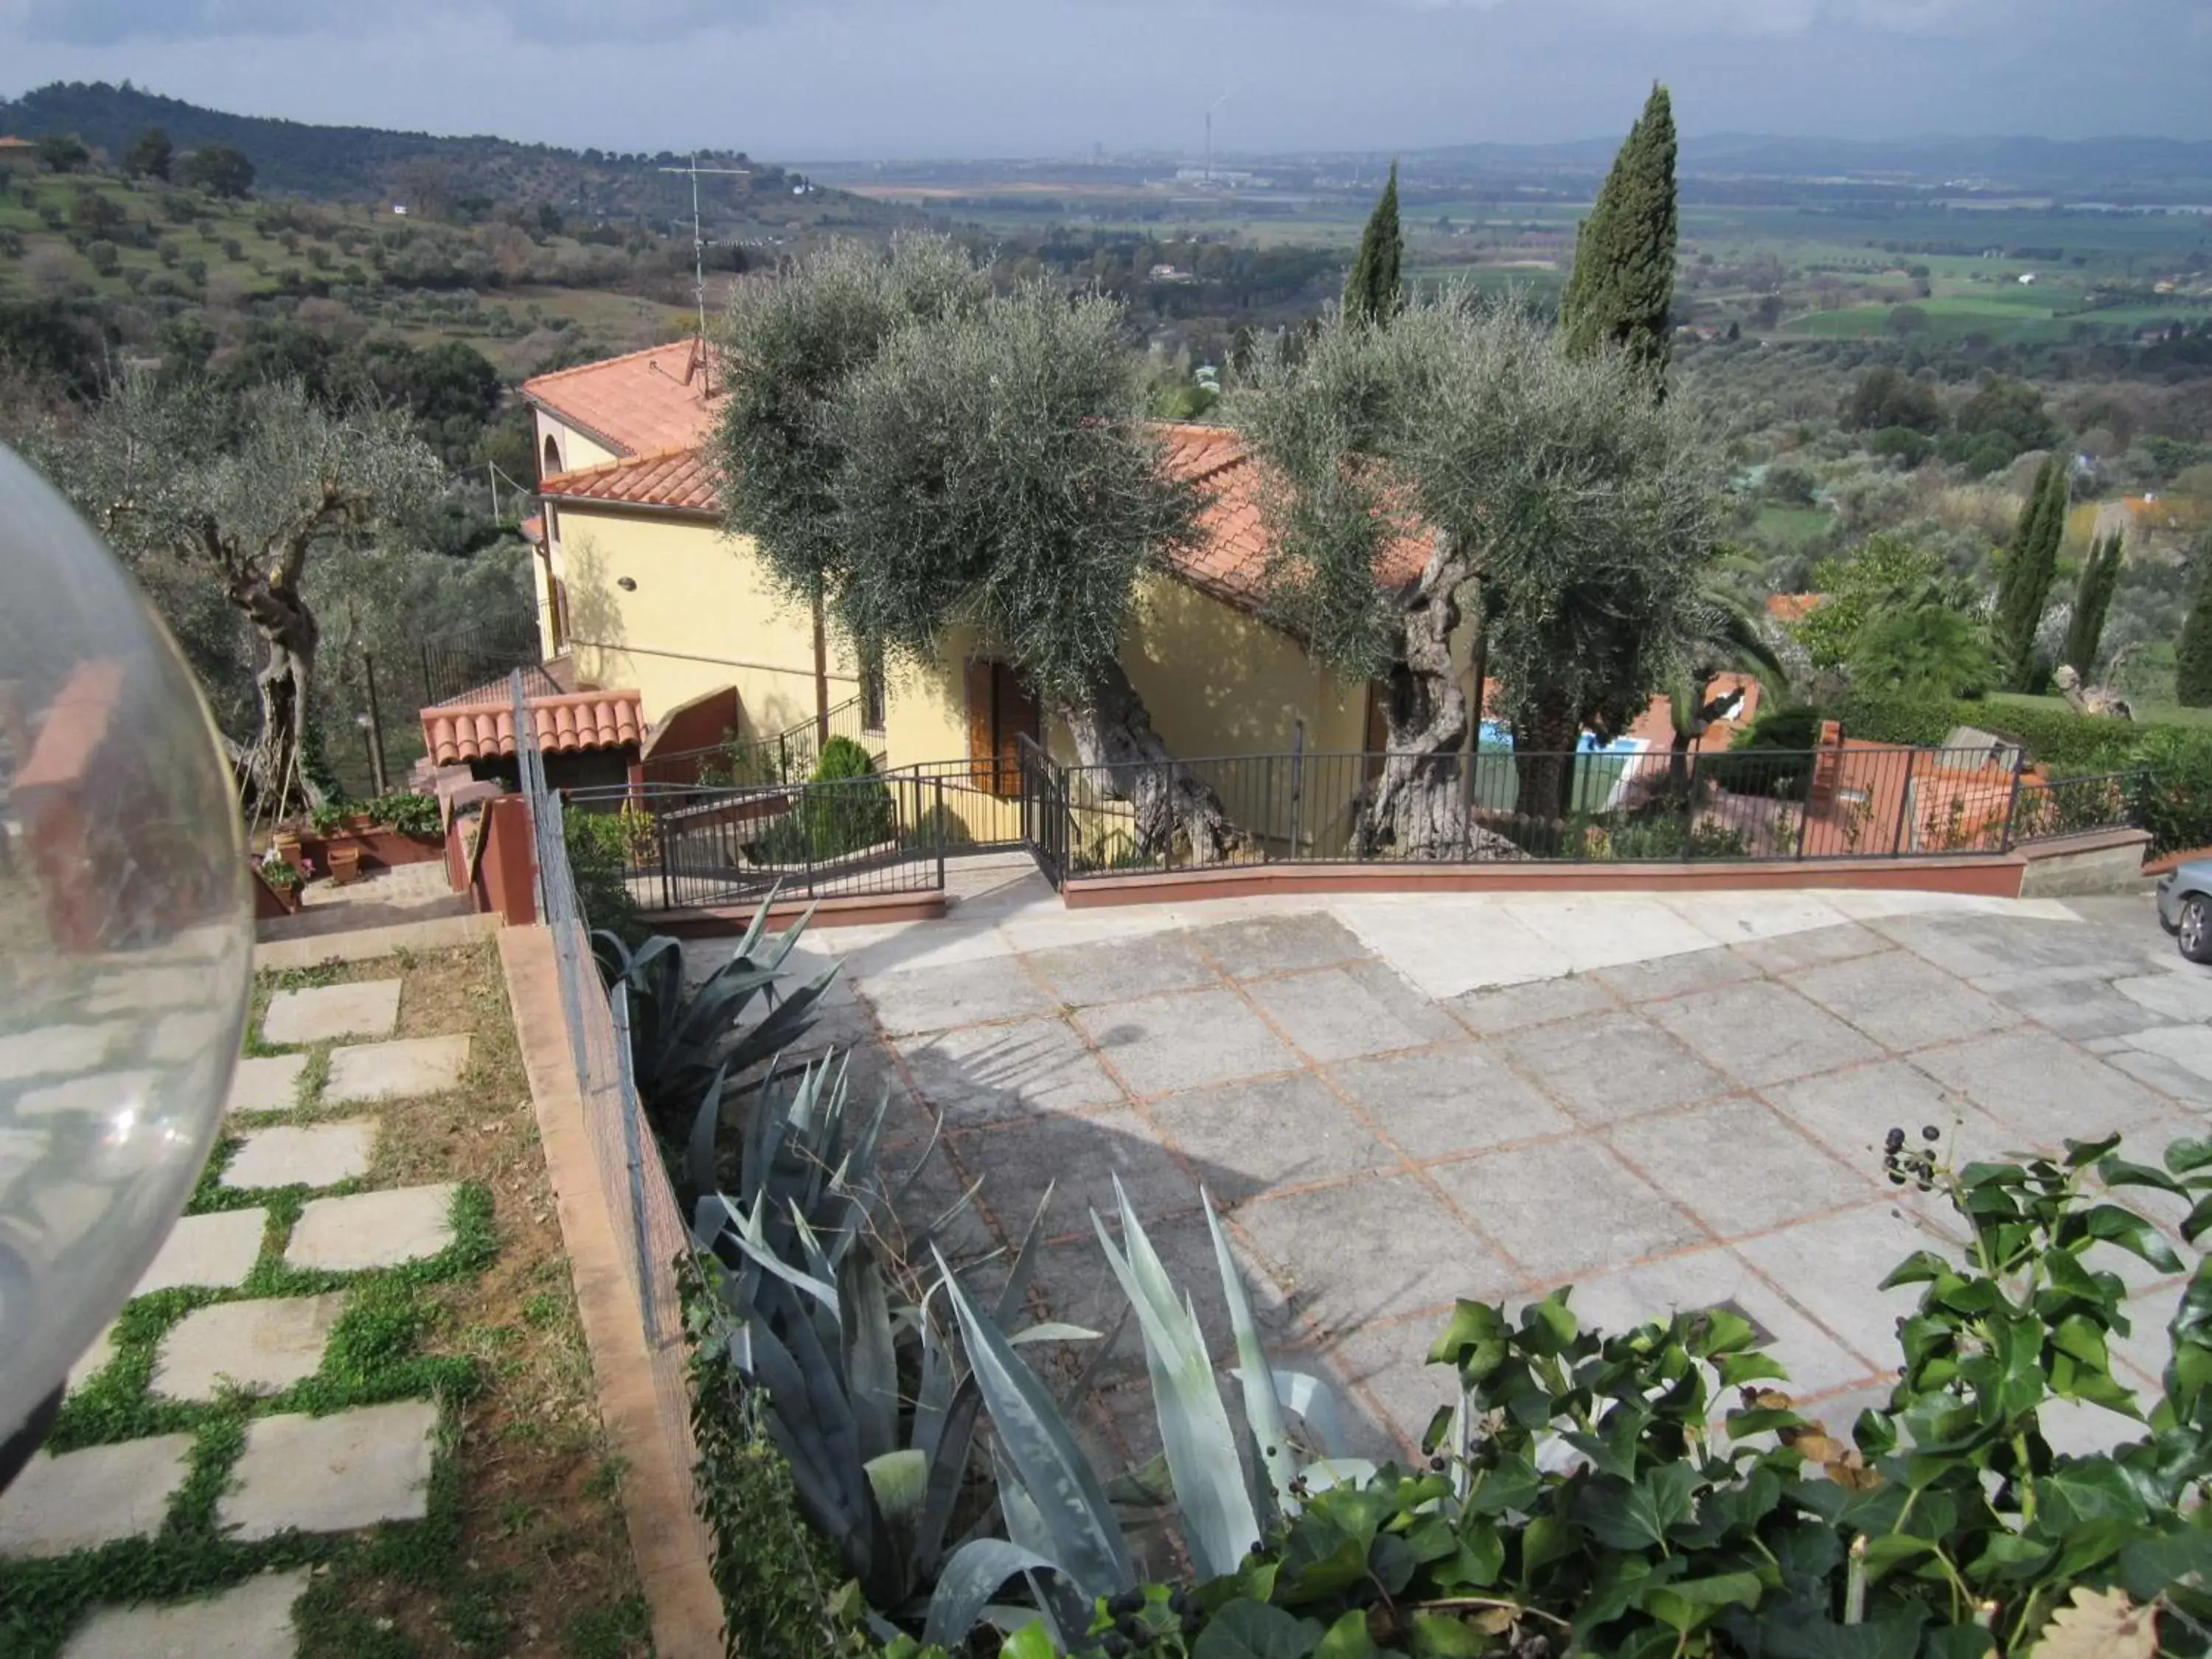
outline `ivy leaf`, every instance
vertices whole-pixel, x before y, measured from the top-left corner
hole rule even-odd
[[[1283,1609],[1245,1597],[1235,1598],[1215,1611],[1192,1645],[1192,1659],[1304,1659],[1318,1647],[1324,1632],[1316,1621],[1297,1619]]]
[[[1495,1306],[1462,1299],[1456,1303],[1452,1319],[1431,1348],[1427,1363],[1456,1364],[1467,1386],[1472,1387],[1488,1377],[1507,1357],[1509,1328],[1502,1310]]]
[[[2200,1528],[2191,1528],[2162,1537],[2138,1540],[2120,1552],[2120,1580],[2132,1595],[2148,1601],[2190,1577],[2212,1578],[2212,1532]]]
[[[1771,1616],[1759,1623],[1763,1653],[1770,1659],[1914,1659],[1919,1650],[1921,1626],[1926,1616],[1924,1608],[1917,1607],[1880,1620],[1852,1626],[1838,1625],[1826,1618],[1805,1619],[1794,1616]]]
[[[1986,1659],[1996,1653],[1995,1639],[1990,1632],[1975,1625],[1949,1626],[1925,1632],[1922,1638],[1921,1659]]]
[[[1956,1273],[1954,1265],[1933,1251],[1921,1250],[1911,1255],[1883,1279],[1878,1288],[1885,1290],[1911,1284],[1937,1281]]]
[[[1632,1486],[1612,1481],[1594,1484],[1586,1494],[1585,1524],[1601,1542],[1619,1549],[1638,1549],[1663,1543],[1669,1529],[1691,1517],[1697,1474],[1686,1464],[1668,1463],[1647,1470]]]
[[[1419,1612],[1413,1617],[1411,1632],[1411,1651],[1419,1659],[1474,1659],[1492,1646],[1490,1638],[1462,1618],[1433,1612]],[[1193,1659],[1205,1659],[1194,1649]]]
[[[2145,1218],[2114,1205],[2098,1205],[2075,1218],[2092,1237],[2116,1244],[2166,1272],[2180,1272],[2182,1262]]]
[[[2123,1589],[2096,1590],[2077,1585],[2069,1605],[2058,1610],[2029,1654],[2029,1659],[2156,1659],[2158,1646],[2155,1607],[2137,1606]]]
[[[2165,1151],[2164,1160],[2168,1170],[2178,1176],[2188,1174],[2212,1164],[2212,1139],[2182,1138],[2171,1143]]]
[[[1315,1650],[1315,1659],[1369,1659],[1378,1652],[1370,1635],[1364,1611],[1355,1609],[1342,1615],[1329,1627]]]
[[[1639,1599],[1642,1608],[1686,1637],[1718,1615],[1725,1607],[1735,1605],[1755,1609],[1764,1589],[1757,1576],[1745,1571],[1676,1582],[1650,1589]]]
[[[1000,1659],[1054,1659],[1056,1650],[1043,1620],[1036,1620],[1023,1626],[1005,1641],[1000,1650]]]
[[[2070,1170],[2078,1170],[2100,1161],[2120,1145],[2122,1138],[2118,1133],[2094,1140],[2081,1142],[2069,1138],[2063,1142],[2066,1151],[2066,1167]]]
[[[2181,1182],[2167,1173],[2156,1168],[2119,1158],[2108,1158],[2100,1165],[2098,1173],[2108,1186],[2137,1186],[2148,1187],[2179,1196],[2186,1196],[2187,1190]]]
[[[1521,1535],[1521,1575],[1525,1585],[1545,1566],[1575,1553],[1576,1544],[1572,1529],[1565,1521],[1553,1516],[1539,1516],[1531,1519]]]

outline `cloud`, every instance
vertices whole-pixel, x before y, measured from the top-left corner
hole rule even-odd
[[[27,40],[94,46],[129,42],[380,34],[468,15],[493,21],[516,40],[592,39],[610,36],[678,38],[713,27],[752,22],[805,8],[805,0],[465,0],[459,5],[432,0],[392,0],[372,5],[301,3],[294,0],[0,0],[0,38],[14,33]]]

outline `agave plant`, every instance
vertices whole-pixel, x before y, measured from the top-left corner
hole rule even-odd
[[[719,1295],[706,1334],[767,1398],[766,1432],[790,1468],[803,1514],[832,1541],[872,1607],[896,1612],[912,1607],[936,1577],[953,1522],[988,1508],[973,1499],[969,1474],[981,1392],[945,1332],[934,1288],[912,1302],[903,1298],[881,1230],[934,1150],[934,1141],[896,1190],[879,1176],[884,1103],[854,1133],[842,1065],[810,1066],[787,1094],[770,1083],[748,1124],[739,1194],[705,1195],[696,1203],[692,1241]],[[994,1306],[1000,1326],[1018,1315],[1041,1249],[1048,1191]],[[1020,1330],[1012,1342],[1081,1340],[1093,1333],[1048,1322]],[[712,1169],[711,1099],[693,1132],[690,1158]],[[921,1246],[973,1198],[972,1191],[918,1235]],[[901,1374],[917,1378],[910,1407],[901,1399]]]
[[[834,963],[809,981],[779,993],[783,967],[813,914],[811,907],[780,935],[766,936],[767,923],[775,891],[764,897],[731,960],[687,995],[683,945],[675,939],[655,935],[633,951],[616,933],[599,930],[591,936],[594,957],[611,995],[627,998],[633,1073],[641,1099],[663,1119],[702,1095],[720,1077],[735,1077],[778,1054],[811,1028],[817,1004],[838,970]],[[744,1014],[756,998],[765,999],[766,1012],[748,1024]]]
[[[1304,1491],[1373,1474],[1372,1465],[1340,1457],[1334,1395],[1317,1377],[1275,1369],[1267,1358],[1243,1279],[1210,1204],[1206,1209],[1237,1346],[1245,1431],[1240,1436],[1224,1405],[1194,1308],[1173,1284],[1116,1179],[1115,1194],[1123,1244],[1117,1248],[1095,1212],[1092,1224],[1141,1329],[1164,1450],[1157,1464],[1112,1482],[1101,1480],[1045,1387],[1002,1331],[969,1297],[940,1256],[938,1264],[961,1331],[974,1378],[1001,1451],[1000,1503],[1008,1537],[971,1540],[949,1556],[929,1607],[923,1641],[952,1647],[985,1620],[1006,1627],[1041,1618],[1057,1647],[1068,1651],[1090,1630],[1096,1599],[1133,1590],[1135,1580],[1115,1499],[1145,1502],[1164,1492],[1178,1513],[1182,1535],[1201,1581],[1231,1573],[1279,1516],[1296,1513]],[[995,1606],[992,1599],[1016,1577],[1027,1583],[1034,1607]],[[1285,1409],[1298,1417],[1310,1444],[1303,1445],[1288,1431]]]

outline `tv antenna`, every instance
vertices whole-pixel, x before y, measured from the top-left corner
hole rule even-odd
[[[697,312],[698,325],[692,366],[688,366],[685,379],[689,382],[693,365],[704,371],[707,326],[704,295],[703,241],[698,179],[703,174],[714,176],[750,176],[750,169],[702,167],[698,165],[698,153],[694,151],[687,167],[665,167],[659,169],[662,173],[690,175],[695,261],[695,298]]]
[[[1241,86],[1235,86],[1215,100],[1206,113],[1205,182],[1210,185],[1213,180],[1213,118],[1215,112],[1238,94]]]

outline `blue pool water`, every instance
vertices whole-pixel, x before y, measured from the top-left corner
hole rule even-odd
[[[1609,744],[1601,742],[1594,734],[1585,731],[1581,733],[1577,747],[1581,753],[1627,756],[1643,752],[1646,745],[1643,740],[1626,736]],[[1480,727],[1480,740],[1482,748],[1510,750],[1513,746],[1510,730],[1492,721],[1484,720]]]

